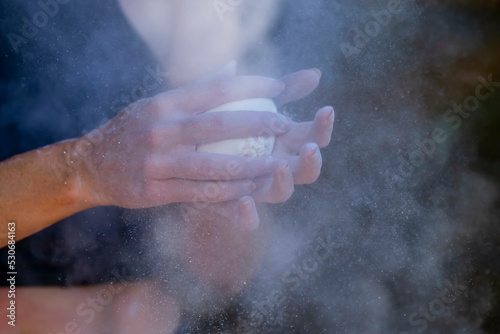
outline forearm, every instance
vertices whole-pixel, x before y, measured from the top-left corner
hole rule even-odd
[[[16,240],[20,240],[69,216],[92,206],[86,199],[84,195],[84,188],[81,175],[77,167],[78,161],[72,161],[71,155],[74,150],[76,139],[54,144],[13,157],[0,163],[0,247],[7,245],[7,224],[13,220],[16,224]]]

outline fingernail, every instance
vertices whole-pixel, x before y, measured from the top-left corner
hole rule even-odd
[[[322,73],[318,68],[312,68],[311,70],[317,73],[317,74],[319,78],[320,79],[321,79]]]
[[[279,162],[277,166],[277,171],[281,173],[289,168],[289,166],[287,162],[283,160]]]
[[[271,124],[271,130],[276,133],[281,134],[286,132],[290,129],[291,125],[291,123],[289,119],[285,116],[281,114],[277,114],[276,117],[276,122],[273,124]]]
[[[250,231],[255,230],[259,225],[260,223],[259,216],[253,217],[253,209],[252,198],[248,196],[246,196],[241,199],[240,200],[239,210],[240,218],[243,223],[243,227]]]
[[[249,197],[247,195],[239,200],[239,207],[238,205],[239,215],[242,217],[246,217],[251,208],[252,203],[251,202]]]
[[[248,187],[249,191],[252,192],[256,190],[258,186],[257,185],[255,182],[251,181],[250,180]]]
[[[315,161],[319,159],[320,155],[320,153],[319,148],[316,148],[314,152],[310,157],[311,160]]]
[[[319,154],[319,149],[317,145],[314,143],[310,143],[312,144],[306,144],[308,145],[307,150],[307,154],[308,158],[313,159],[317,158],[318,152]]]
[[[329,106],[328,108],[329,108],[328,112],[327,116],[328,114],[327,118],[330,123],[334,121],[333,120],[334,111],[333,107]]]
[[[245,210],[249,210],[251,208],[252,204],[250,198],[246,197],[240,201],[240,203],[241,207]]]

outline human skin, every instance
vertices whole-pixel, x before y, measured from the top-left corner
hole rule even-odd
[[[16,294],[16,327],[9,325],[7,318],[0,320],[0,333],[7,334],[29,334],[33,333],[54,334],[112,333],[129,334],[172,333],[179,324],[179,307],[174,298],[170,297],[162,288],[152,281],[142,281],[140,282],[129,282],[123,288],[119,282],[112,285],[97,285],[82,287],[69,287],[64,289],[59,287],[30,287],[18,288]],[[6,308],[9,302],[6,288],[0,288],[0,305]],[[101,291],[117,291],[112,295],[110,303],[103,299]]]
[[[229,160],[236,160],[242,167],[242,173],[224,182],[226,190],[210,200],[214,202],[236,199],[253,192],[256,188],[253,178],[271,172],[280,159],[263,157],[250,161],[242,157],[221,157],[215,154],[195,152],[195,146],[201,143],[235,137],[256,135],[271,124],[282,124],[269,129],[278,135],[288,131],[289,123],[284,117],[277,118],[276,114],[263,112],[221,113],[214,115],[202,114],[206,110],[233,100],[258,97],[275,97],[284,90],[285,84],[278,80],[262,77],[233,77],[216,79],[194,84],[134,103],[97,130],[105,137],[100,144],[92,146],[91,141],[92,135],[61,142],[33,151],[18,155],[0,163],[0,177],[2,184],[0,191],[0,219],[4,226],[0,240],[0,247],[7,244],[7,222],[16,221],[16,240],[19,240],[79,211],[96,206],[118,206],[128,208],[143,208],[163,205],[175,202],[194,202],[196,190],[201,191],[204,185],[212,179],[211,172],[218,174]],[[69,155],[70,170],[65,158]]]

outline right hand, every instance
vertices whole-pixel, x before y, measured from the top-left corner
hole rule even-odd
[[[291,124],[284,116],[269,112],[255,112],[249,111],[233,112],[203,113],[210,109],[231,101],[253,98],[272,98],[278,96],[285,87],[281,81],[264,77],[238,76],[234,77],[222,77],[198,82],[136,102],[128,107],[104,125],[76,141],[74,147],[80,152],[86,152],[78,171],[80,187],[93,207],[110,205],[128,208],[142,208],[164,205],[175,202],[192,202],[197,201],[220,202],[238,199],[253,192],[257,188],[252,179],[272,172],[282,160],[272,157],[249,158],[196,152],[196,145],[231,138],[245,138],[270,130],[277,135],[285,133]],[[103,136],[97,145],[88,140],[96,137],[96,132]],[[228,173],[228,166],[238,166],[238,173]],[[216,180],[219,191],[211,191]]]

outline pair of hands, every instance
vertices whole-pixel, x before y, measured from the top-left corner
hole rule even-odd
[[[334,113],[331,107],[320,108],[313,121],[297,123],[271,112],[255,112],[251,111],[203,113],[226,102],[254,98],[273,98],[278,108],[309,95],[318,85],[321,74],[318,70],[304,70],[289,75],[279,80],[264,77],[236,76],[236,65],[234,61],[210,75],[186,86],[134,103],[96,131],[104,134],[104,140],[94,147],[84,161],[92,205],[114,205],[129,208],[141,208],[165,205],[174,202],[182,202],[184,229],[183,255],[189,268],[203,280],[225,295],[237,292],[252,275],[263,253],[268,235],[265,227],[258,229],[260,218],[256,208],[259,203],[277,203],[285,201],[293,194],[295,184],[307,184],[316,181],[320,173],[322,161],[319,149],[329,144],[333,127]],[[276,139],[272,156],[252,158],[197,152],[196,145],[232,138],[256,137],[263,133],[274,133]]]
[[[84,160],[82,172],[87,198],[92,205],[113,205],[128,208],[142,208],[165,205],[176,202],[193,202],[201,200],[220,204],[226,215],[234,215],[244,226],[253,227],[259,224],[255,203],[263,202],[276,203],[285,201],[293,194],[294,184],[313,183],[319,175],[321,167],[321,155],[318,148],[328,145],[331,136],[334,115],[332,107],[325,107],[319,110],[312,122],[295,123],[280,115],[270,112],[255,112],[251,111],[203,113],[210,109],[231,101],[255,98],[273,98],[279,107],[308,95],[317,87],[320,77],[319,70],[304,70],[289,75],[280,80],[255,76],[236,76],[236,64],[232,62],[209,76],[178,89],[169,91],[132,104],[107,123],[95,131],[104,134],[104,140],[90,148],[90,152]],[[274,133],[277,138],[272,156],[251,158],[196,152],[196,145],[225,139],[257,136],[264,131]],[[92,145],[86,138],[92,138],[94,132],[80,139],[79,146]],[[227,173],[228,166],[237,166],[237,173]],[[213,190],[215,181],[217,189]]]

